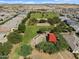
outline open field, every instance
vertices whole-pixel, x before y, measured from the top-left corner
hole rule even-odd
[[[67,50],[61,51],[57,53],[52,54],[50,55],[46,53],[41,52],[37,51],[39,50],[33,49],[32,54],[30,55],[32,59],[38,59],[36,58],[41,59],[75,59],[74,55],[70,52]],[[23,59],[23,57],[18,54],[18,52],[20,48],[19,49],[20,45],[21,45],[23,44],[18,45],[20,44],[18,44],[14,46],[12,50],[12,51],[9,56],[10,56],[9,59]]]
[[[57,16],[57,14],[53,12],[43,12],[45,13],[41,12],[37,12],[35,13],[31,13],[30,19],[31,18],[37,18],[35,19],[39,18],[37,19],[42,18],[52,18],[56,16]]]
[[[24,34],[23,41],[23,42],[27,43],[28,42],[34,37],[37,35],[37,31],[41,28],[46,28],[48,31],[50,27],[51,28],[53,26],[45,26],[47,27],[41,26],[43,27],[39,26],[26,26],[26,30]]]
[[[75,59],[73,54],[70,52],[66,50],[65,51],[61,51],[57,53],[50,55],[42,52],[36,51],[38,50],[33,50],[32,55],[31,53],[31,58],[34,59]]]
[[[26,30],[24,34],[23,41],[24,43],[25,41],[25,43],[30,41],[37,33],[35,32],[39,29],[35,26],[26,26],[27,29]]]

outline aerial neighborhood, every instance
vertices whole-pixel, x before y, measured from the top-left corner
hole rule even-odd
[[[71,4],[70,5],[64,4],[20,4],[12,4],[14,5],[8,4],[0,4],[0,59],[79,59],[79,5],[75,5]]]

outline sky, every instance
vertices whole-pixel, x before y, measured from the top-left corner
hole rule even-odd
[[[18,4],[16,3],[21,4],[21,3],[24,4],[40,4],[51,3],[56,4],[54,3],[58,4],[62,4],[66,3],[71,4],[79,4],[79,0],[0,0],[0,3],[5,3],[14,4]]]

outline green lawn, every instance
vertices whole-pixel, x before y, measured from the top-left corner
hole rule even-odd
[[[31,13],[30,19],[31,18],[42,18],[42,13]]]
[[[27,44],[37,33],[35,32],[39,29],[38,28],[37,26],[26,26],[26,31],[25,31],[22,43],[18,46],[20,47],[17,47],[17,48],[13,54],[13,55],[12,59],[19,59],[20,54],[19,56],[18,52],[19,50],[21,45],[23,44]]]
[[[45,13],[44,17],[47,18],[52,18],[56,16],[57,16],[57,14],[52,12],[48,12],[46,13]]]
[[[40,26],[28,26],[30,25],[26,26],[26,30],[24,34],[23,41],[24,42],[26,43],[30,41],[33,37],[37,35],[37,30],[38,32],[39,28],[44,28],[48,30],[49,29],[54,27],[52,26],[45,26],[47,27],[43,26],[42,27]]]
[[[25,42],[25,43],[30,41],[37,33],[35,32],[39,29],[35,26],[26,26],[26,30],[24,35],[23,42]]]
[[[51,12],[41,13],[37,12],[39,13],[31,13],[30,18],[37,18],[35,19],[40,18],[52,18],[59,15],[55,14],[57,13]]]

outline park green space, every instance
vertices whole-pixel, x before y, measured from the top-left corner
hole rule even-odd
[[[37,35],[37,31],[40,29],[44,31],[45,30],[46,31],[47,30],[47,31],[50,31],[51,29],[54,29],[54,31],[56,30],[56,31],[61,31],[62,32],[63,30],[70,29],[71,30],[71,28],[69,26],[64,23],[60,21],[59,21],[59,23],[56,24],[59,24],[60,23],[60,25],[58,25],[57,29],[56,27],[54,27],[54,25],[50,25],[50,26],[37,26],[37,25],[29,25],[28,23],[30,22],[27,23],[27,25],[26,25],[26,29],[24,34],[23,41],[25,43],[29,42],[34,37]],[[45,18],[53,18],[53,17],[58,17],[58,14],[54,13],[54,12],[33,12],[33,13],[30,13],[30,17],[28,18],[29,19],[29,21],[31,21],[30,18],[32,19],[32,18],[44,18],[45,17]],[[56,28],[55,30],[54,28]],[[33,20],[35,20],[33,19]]]
[[[50,26],[36,26],[36,25],[30,25],[27,23],[26,28],[23,36],[22,42],[21,42],[20,47],[22,44],[28,44],[33,39],[33,37],[35,37],[37,35],[37,31],[42,28],[43,31],[50,31],[51,29],[54,29],[54,32],[56,30],[58,31],[60,29],[60,31],[63,31],[62,29],[66,29],[68,26],[66,24],[62,23],[63,25],[59,26],[56,29],[54,29],[54,25],[50,25]],[[30,17],[28,18],[30,22],[30,19],[39,19],[39,18],[54,18],[54,17],[58,17],[58,15],[55,13],[54,12],[38,12],[37,13],[35,12],[35,13],[30,13]],[[65,45],[65,41],[63,39],[61,35],[58,36],[59,37],[59,39],[62,39],[62,40],[60,40],[57,46],[61,44],[61,47],[64,48],[64,46],[63,45],[65,45],[66,48],[69,46]],[[20,48],[16,48],[15,52],[14,52],[13,56],[14,56],[13,59],[19,59],[19,57],[20,55],[18,55],[18,51]],[[57,24],[59,24],[61,21],[58,23]],[[63,42],[63,43],[60,43]],[[62,28],[61,27],[62,26]],[[63,27],[63,26],[65,26]],[[62,45],[62,44],[64,44]],[[27,21],[26,22],[27,22]],[[60,47],[60,46],[59,46]],[[60,49],[61,49],[61,48]]]
[[[37,35],[37,31],[41,28],[45,28],[45,30],[49,30],[52,26],[45,26],[47,27],[41,26],[43,27],[39,26],[26,26],[26,28],[23,39],[23,42],[28,43],[31,39]]]
[[[57,13],[51,12],[39,12],[35,13],[31,13],[30,18],[32,19],[33,18],[37,19],[38,18],[52,18],[59,15],[55,14]]]

